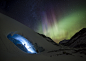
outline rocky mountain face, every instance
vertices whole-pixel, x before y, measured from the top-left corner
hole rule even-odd
[[[79,32],[78,32],[68,41],[64,43],[63,44],[64,41],[59,42],[59,44],[60,44],[71,47],[78,48],[85,48],[86,46],[86,28],[81,29]]]
[[[51,39],[51,38],[46,36],[42,34],[41,34],[37,33],[44,38],[49,42],[55,45],[59,46],[59,44],[58,44]]]
[[[86,28],[84,28],[82,29],[78,32],[69,40],[63,40],[58,43],[60,44],[55,43],[51,38],[45,36],[45,35],[41,34],[37,33],[48,41],[52,43],[53,44],[58,46],[59,44],[62,45],[75,48],[85,48],[86,46]]]

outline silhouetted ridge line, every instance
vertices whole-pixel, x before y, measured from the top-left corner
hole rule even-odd
[[[78,32],[67,42],[63,44],[61,42],[60,44],[71,47],[79,48],[82,47],[80,48],[86,47],[86,28],[81,29],[79,32]]]
[[[49,42],[50,42],[55,45],[59,46],[59,44],[55,43],[51,38],[39,33],[36,34],[38,34],[44,38]]]

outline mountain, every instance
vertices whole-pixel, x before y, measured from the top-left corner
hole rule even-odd
[[[47,41],[53,44],[54,45],[59,46],[59,44],[58,44],[51,39],[51,38],[39,33],[37,33],[41,36]]]
[[[85,48],[86,46],[86,28],[81,29],[79,32],[78,32],[67,42],[63,44],[63,45],[76,48]],[[62,44],[61,41],[60,44]]]

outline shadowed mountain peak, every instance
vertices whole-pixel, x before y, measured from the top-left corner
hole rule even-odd
[[[86,28],[84,28],[82,29],[73,36],[69,41],[64,44],[65,46],[76,47],[76,48],[79,47],[77,48],[82,47],[86,47]],[[61,43],[60,42],[60,44],[61,44]]]

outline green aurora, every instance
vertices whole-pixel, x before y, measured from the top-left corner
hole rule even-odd
[[[52,19],[54,17],[52,26],[49,22],[49,18],[46,19],[47,23],[48,21],[47,26],[45,23],[41,23],[39,27],[38,28],[37,32],[38,32],[47,36],[51,38],[57,43],[58,43],[62,40],[66,39],[67,40],[71,38],[74,34],[83,28],[86,28],[86,9],[77,9],[77,10],[70,13],[69,11],[68,14],[65,14],[61,17],[57,19],[57,16],[53,16]]]

